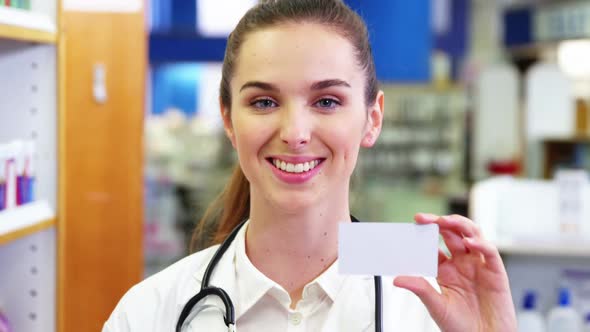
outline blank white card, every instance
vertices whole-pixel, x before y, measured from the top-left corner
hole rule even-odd
[[[340,223],[339,228],[339,274],[398,276],[406,275],[411,276],[437,277],[439,230],[437,224],[421,225],[410,223],[380,223],[357,222],[353,223]]]

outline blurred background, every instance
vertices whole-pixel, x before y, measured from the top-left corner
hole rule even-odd
[[[97,331],[128,288],[188,254],[191,234],[206,207],[222,189],[237,158],[223,132],[219,115],[218,90],[227,35],[256,0],[0,0],[0,275],[0,310],[16,331]],[[472,218],[500,251],[508,270],[515,304],[520,313],[535,310],[544,318],[557,306],[571,307],[581,323],[590,322],[590,107],[590,1],[528,0],[344,0],[368,22],[379,81],[385,93],[386,108],[383,130],[376,146],[361,153],[352,188],[352,212],[361,220],[385,222],[412,222],[415,212],[458,213]]]

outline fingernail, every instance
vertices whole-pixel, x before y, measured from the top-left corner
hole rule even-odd
[[[434,220],[438,219],[439,217],[436,215],[428,213],[418,213],[424,218]]]

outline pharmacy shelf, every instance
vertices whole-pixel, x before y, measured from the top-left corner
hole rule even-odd
[[[497,241],[495,244],[501,254],[506,255],[513,255],[530,256],[545,257],[552,256],[567,257],[590,258],[590,241],[575,240],[571,241],[539,241],[536,243],[532,241]]]
[[[6,39],[40,43],[51,44],[55,44],[57,40],[57,31],[56,26],[49,16],[42,14],[19,9],[4,7],[0,7],[0,39]]]
[[[54,226],[56,222],[55,214],[47,201],[39,201],[8,210],[0,212],[0,245],[4,245]]]

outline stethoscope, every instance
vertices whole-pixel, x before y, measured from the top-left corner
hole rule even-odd
[[[200,292],[191,298],[185,305],[179,317],[176,327],[176,332],[181,332],[184,323],[196,304],[208,296],[218,296],[222,301],[225,308],[224,322],[227,327],[229,332],[235,332],[235,310],[231,299],[225,290],[219,287],[209,286],[209,282],[213,271],[220,260],[235,238],[239,231],[246,222],[245,220],[233,229],[229,236],[224,240],[211,259],[204,273],[201,285]],[[375,300],[375,332],[382,332],[382,285],[380,276],[374,276]],[[351,215],[352,222],[358,222],[360,221]]]

